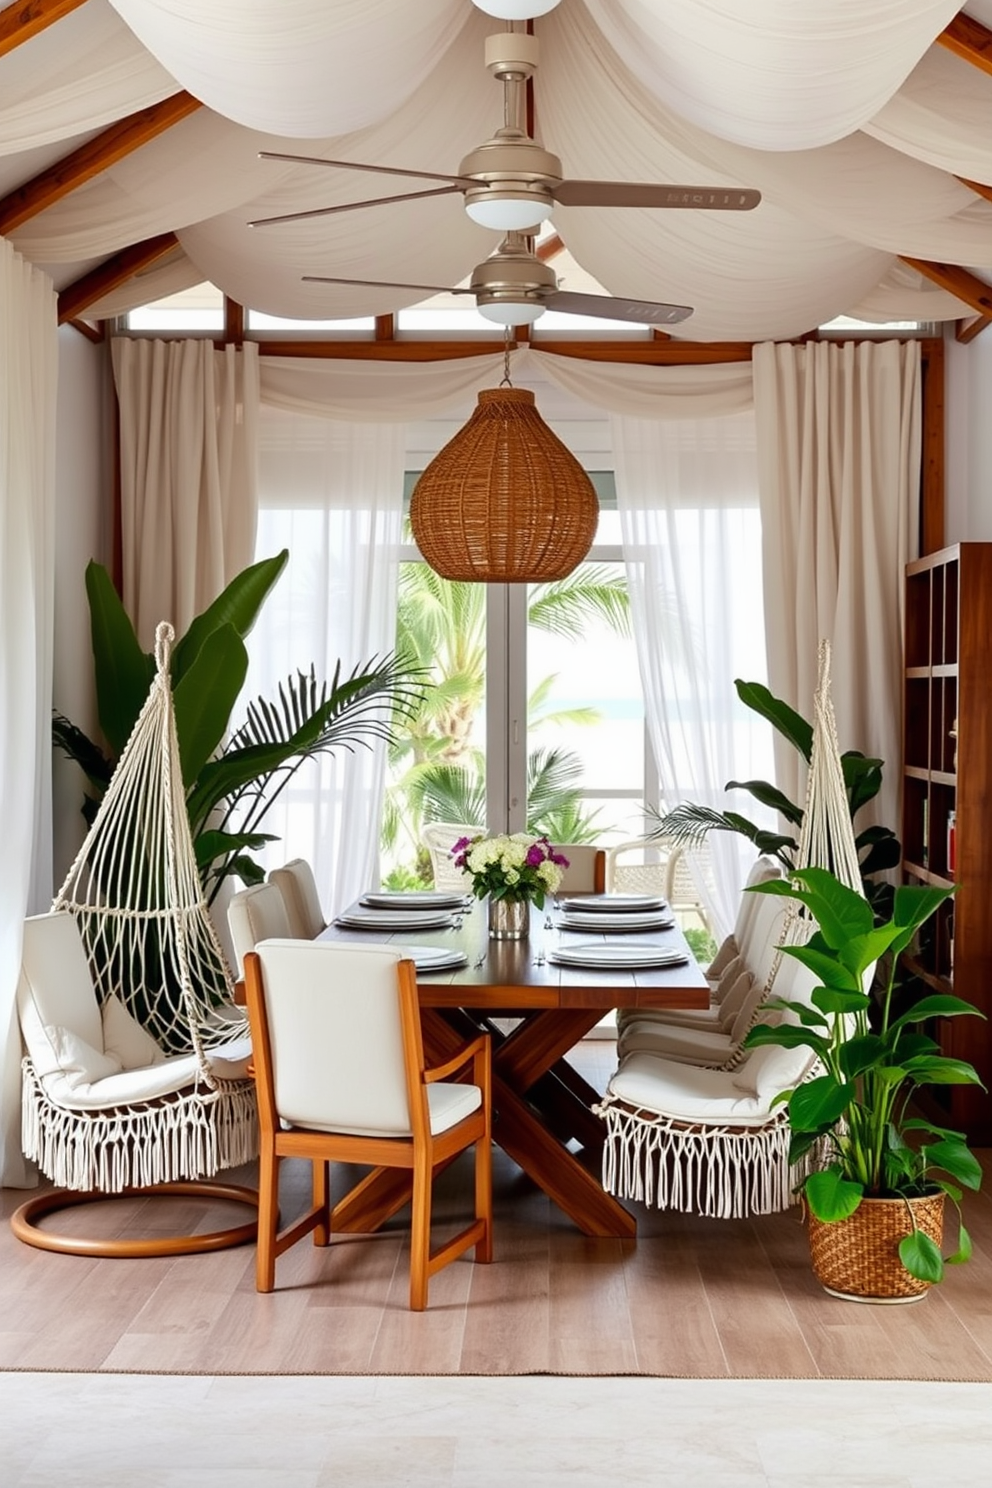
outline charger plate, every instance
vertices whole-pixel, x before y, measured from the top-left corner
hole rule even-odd
[[[611,915],[602,912],[584,913],[577,911],[565,911],[559,918],[559,928],[569,930],[600,931],[606,933],[672,929],[675,925],[674,917],[665,913],[653,912],[644,914],[631,912]]]
[[[557,947],[548,954],[548,960],[559,965],[621,971],[639,969],[672,967],[689,964],[690,957],[680,950],[665,950],[650,946],[628,944],[610,945],[595,942],[565,947]]]
[[[341,927],[374,930],[395,930],[406,929],[419,930],[449,928],[453,925],[452,913],[423,910],[380,910],[371,908],[367,910],[356,910],[339,915],[335,923]]]
[[[661,896],[634,894],[617,894],[607,893],[602,894],[567,897],[560,900],[560,906],[563,910],[570,911],[598,913],[643,912],[665,910],[668,902]]]
[[[471,897],[457,892],[436,890],[380,891],[366,893],[360,900],[361,905],[379,909],[400,909],[420,911],[464,909],[471,904]]]
[[[428,946],[400,946],[395,947],[403,957],[413,960],[418,972],[427,972],[449,970],[459,968],[467,964],[468,956],[464,951],[451,948]]]

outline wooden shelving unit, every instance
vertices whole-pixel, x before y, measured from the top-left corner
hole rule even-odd
[[[902,844],[904,881],[956,886],[956,893],[922,929],[919,945],[903,958],[903,966],[928,988],[960,995],[992,1018],[992,543],[966,543],[947,548],[910,563],[906,571]],[[934,1111],[980,1144],[992,1144],[992,1097],[975,1088],[950,1086],[933,1090]],[[992,1023],[974,1018],[941,1019],[934,1031],[946,1053],[970,1060],[992,1090]]]

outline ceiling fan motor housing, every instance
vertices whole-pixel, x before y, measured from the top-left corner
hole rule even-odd
[[[535,302],[540,304],[558,288],[557,277],[552,269],[527,252],[514,256],[503,247],[498,253],[475,267],[468,288],[476,295],[478,306],[506,303],[517,304]]]

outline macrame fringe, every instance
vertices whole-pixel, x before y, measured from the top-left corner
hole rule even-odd
[[[629,1108],[607,1097],[594,1109],[606,1121],[607,1131],[603,1155],[602,1183],[605,1190],[618,1198],[713,1218],[741,1218],[784,1211],[795,1201],[793,1189],[806,1173],[806,1163],[791,1168],[788,1159],[790,1132],[786,1116],[778,1113],[765,1127],[736,1128],[729,1125],[687,1125],[655,1112]]]
[[[254,1085],[250,1080],[223,1082],[214,1091],[192,1086],[150,1102],[104,1109],[82,1110],[56,1105],[46,1093],[29,1058],[22,1062],[22,1143],[24,1152],[56,1186],[77,1191],[95,1190],[111,1193],[124,1189],[212,1177],[220,1170],[249,1162],[257,1153],[257,1112]]]

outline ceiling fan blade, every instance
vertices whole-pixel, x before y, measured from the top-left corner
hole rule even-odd
[[[247,224],[251,227],[263,226],[315,218],[377,205],[388,204],[446,195],[462,191],[460,186],[454,184],[443,187],[339,204],[319,209],[310,209],[253,220]]]
[[[403,169],[397,167],[315,157],[279,152],[259,151],[259,159],[279,160],[291,163],[327,166],[332,168],[354,170],[420,179],[443,181],[467,187],[479,184],[472,179],[459,176],[455,174]]]
[[[669,325],[683,321],[693,313],[691,307],[566,291],[555,291],[543,301],[548,309],[560,313],[588,315],[649,325]]]
[[[432,294],[472,294],[471,289],[391,281],[379,281],[311,275],[302,275],[302,281],[363,287],[376,287],[419,290]]]
[[[746,211],[759,205],[761,198],[759,191],[739,188],[717,188],[626,182],[611,182],[580,180],[564,180],[552,188],[555,200],[565,206],[711,209]]]

